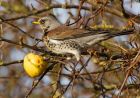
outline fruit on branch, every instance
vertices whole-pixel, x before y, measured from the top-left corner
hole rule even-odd
[[[46,68],[48,64],[46,63],[48,62],[44,61],[43,57],[39,55],[32,53],[28,53],[24,58],[23,66],[26,73],[31,77],[33,77],[33,78],[38,76],[42,74]]]

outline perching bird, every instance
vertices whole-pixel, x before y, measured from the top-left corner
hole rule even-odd
[[[41,27],[45,33],[43,37],[43,40],[48,49],[53,52],[59,54],[67,54],[67,53],[75,55],[75,56],[78,62],[80,59],[82,49],[85,49],[91,47],[95,44],[104,40],[106,40],[113,37],[123,35],[131,34],[134,31],[132,30],[125,31],[113,32],[105,31],[89,30],[77,28],[72,27],[60,24],[53,16],[46,16],[48,17],[44,17],[38,20],[38,22],[33,22],[36,24],[40,24]]]

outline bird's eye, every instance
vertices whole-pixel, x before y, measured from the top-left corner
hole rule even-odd
[[[41,23],[39,24],[45,24],[45,20],[43,19],[42,18],[39,22]]]

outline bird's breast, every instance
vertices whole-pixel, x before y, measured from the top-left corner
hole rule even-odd
[[[61,54],[67,53],[71,53],[76,50],[79,51],[80,51],[80,47],[81,48],[79,44],[74,41],[70,40],[66,40],[62,41],[53,39],[47,39],[49,40],[45,40],[45,42],[44,42],[49,50],[56,53]]]

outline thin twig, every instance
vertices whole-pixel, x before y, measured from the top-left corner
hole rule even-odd
[[[65,8],[64,7],[64,5],[60,4],[56,4],[58,5],[51,5],[50,7],[43,9],[33,12],[30,13],[26,15],[16,17],[3,20],[6,21],[14,21],[20,19],[27,18],[27,17],[39,14],[43,13],[50,10],[54,8],[58,8],[70,9],[78,9],[79,7],[79,5],[65,5]],[[109,9],[111,8],[108,8],[104,9],[108,12],[120,17],[122,17],[122,15],[120,15],[120,13],[116,10],[112,8],[112,10]],[[81,9],[87,10],[90,11],[91,9],[91,8],[86,6],[82,6]],[[95,10],[97,9],[94,7],[92,7],[93,12]]]
[[[6,66],[14,64],[23,63],[23,60],[17,60],[15,61],[14,61],[6,63],[0,64],[0,66]]]
[[[39,78],[37,81],[32,87],[26,95],[25,98],[28,98],[32,92],[42,79],[46,73],[53,69],[54,65],[56,65],[56,62],[55,62],[49,66]]]
[[[44,51],[43,49],[40,49],[36,47],[28,45],[24,43],[20,43],[12,41],[13,40],[6,39],[2,37],[0,37],[0,41],[3,41],[11,44],[15,44],[16,45],[25,47],[36,51],[44,53],[48,51]],[[48,54],[49,54],[49,53],[48,52]]]

